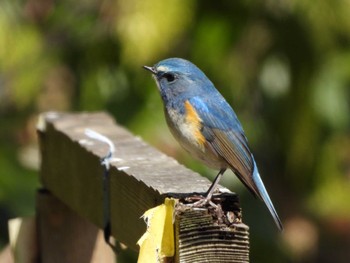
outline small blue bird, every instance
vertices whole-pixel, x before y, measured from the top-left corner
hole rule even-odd
[[[256,163],[252,154],[249,149],[246,136],[240,123],[234,111],[202,71],[192,63],[186,60],[178,58],[169,58],[161,61],[152,67],[144,66],[144,68],[150,71],[155,79],[164,104],[165,117],[168,125],[172,133],[184,149],[210,167],[220,171],[206,194],[206,201],[210,200],[218,184],[221,177],[227,169],[231,169],[246,187],[251,191],[253,195],[263,200],[270,212],[280,230],[283,230],[282,224],[272,203],[259,174]]]

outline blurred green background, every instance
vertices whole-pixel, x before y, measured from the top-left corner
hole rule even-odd
[[[103,0],[6,0],[0,2],[0,235],[0,247],[7,243],[7,220],[13,217],[33,215],[35,191],[39,185],[38,178],[39,159],[35,127],[38,114],[45,111],[108,111],[122,124],[151,144],[175,158],[187,166],[213,179],[217,172],[209,170],[195,161],[177,145],[167,129],[163,115],[160,97],[150,74],[142,69],[141,65],[152,65],[162,59],[175,56],[189,59],[202,69],[234,108],[244,127],[267,188],[285,226],[284,234],[278,233],[272,219],[263,204],[253,198],[229,171],[221,183],[240,194],[245,223],[251,227],[251,262],[349,262],[350,256],[350,50],[350,2],[345,0],[222,1],[136,0],[121,1]],[[123,262],[136,262],[136,254],[125,254]]]

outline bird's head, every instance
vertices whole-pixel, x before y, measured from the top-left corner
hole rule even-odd
[[[179,96],[188,97],[199,94],[197,93],[205,91],[205,88],[213,85],[210,81],[200,69],[192,63],[186,60],[179,58],[170,58],[161,61],[156,64],[152,67],[144,66],[145,69],[150,71],[155,79],[160,92],[165,102],[170,98],[178,97]]]

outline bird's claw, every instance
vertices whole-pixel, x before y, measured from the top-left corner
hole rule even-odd
[[[189,202],[188,205],[189,206],[197,208],[203,208],[208,206],[212,207],[216,209],[218,206],[209,198],[205,196],[200,195],[198,196],[194,196],[186,198],[186,201]]]

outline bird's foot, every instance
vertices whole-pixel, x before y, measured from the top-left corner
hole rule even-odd
[[[213,202],[211,198],[209,198],[206,196],[201,195],[197,195],[195,196],[187,197],[186,199],[187,205],[192,207],[199,208],[210,207],[217,208],[218,206]]]
[[[225,218],[223,209],[221,204],[219,200],[216,200],[215,196],[211,198],[207,196],[191,196],[193,197],[188,197],[186,201],[190,202],[187,205],[193,208],[207,209],[209,211],[217,218],[218,222],[223,222],[223,218]]]
[[[197,208],[203,207],[210,206],[214,208],[217,208],[217,206],[212,200],[205,197],[205,198],[202,199],[197,201],[191,205],[194,207],[198,207]]]

